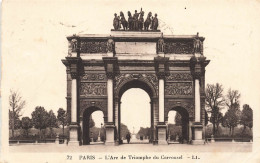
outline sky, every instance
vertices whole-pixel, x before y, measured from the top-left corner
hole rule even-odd
[[[66,70],[61,61],[67,54],[67,44],[66,36],[74,34],[109,34],[112,28],[113,14],[122,11],[126,14],[128,10],[133,12],[135,9],[140,10],[141,6],[145,13],[145,17],[150,10],[153,14],[157,13],[160,20],[160,25],[159,29],[165,34],[182,35],[193,35],[197,33],[206,38],[204,42],[204,54],[211,62],[206,68],[206,83],[214,83],[218,82],[223,84],[226,93],[229,88],[239,90],[241,94],[241,105],[245,104],[249,104],[254,111],[258,112],[257,110],[260,106],[260,94],[259,87],[260,79],[258,76],[260,73],[259,65],[260,57],[260,15],[260,1],[247,1],[243,0],[233,1],[225,1],[223,0],[211,2],[203,1],[132,1],[79,1],[59,0],[55,1],[45,0],[23,0],[23,2],[14,0],[3,1],[2,28],[2,74],[1,89],[2,99],[3,119],[7,119],[8,107],[8,97],[10,94],[10,89],[18,90],[26,103],[22,116],[29,116],[36,106],[44,106],[47,111],[51,109],[55,112],[61,107],[66,109]],[[138,97],[146,94],[140,90],[137,97],[134,92],[128,91],[123,95],[122,106],[125,106],[125,100],[134,105],[122,107],[128,114],[128,110],[137,109]],[[132,119],[122,117],[125,123],[134,124]],[[139,108],[145,108],[147,103],[140,103]],[[259,118],[259,114],[254,114],[255,118]]]

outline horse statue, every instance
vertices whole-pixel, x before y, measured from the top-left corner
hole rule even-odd
[[[151,23],[151,18],[152,14],[150,11],[147,16],[147,18],[144,23],[144,30],[148,30]]]
[[[128,11],[128,26],[129,30],[133,30],[133,18],[130,11]]]
[[[144,11],[142,11],[141,10],[140,15],[138,22],[138,29],[141,30],[143,29],[144,24],[144,20],[143,15],[144,17]]]
[[[127,22],[122,11],[121,10],[120,15],[121,19],[120,20],[123,27],[123,30],[127,30],[128,23]]]

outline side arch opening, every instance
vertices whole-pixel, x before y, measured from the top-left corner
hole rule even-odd
[[[84,110],[86,111],[83,112],[82,123],[82,144],[85,145],[96,144],[100,144],[104,143],[105,139],[104,119],[104,114],[102,110],[97,107],[90,107]]]
[[[177,143],[184,144],[189,143],[189,134],[191,134],[189,128],[189,114],[187,110],[184,108],[179,106],[171,109],[168,113],[168,130],[167,139],[170,144],[173,143]]]

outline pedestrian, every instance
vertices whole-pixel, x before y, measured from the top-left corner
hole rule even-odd
[[[128,132],[126,136],[126,138],[129,145],[131,137],[131,136],[129,132]]]

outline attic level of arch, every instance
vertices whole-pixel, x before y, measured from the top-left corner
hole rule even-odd
[[[203,55],[203,41],[206,39],[203,37],[199,37],[197,33],[197,35],[185,35],[187,36],[179,35],[164,35],[160,32],[127,32],[121,33],[118,31],[108,35],[75,35],[67,37],[69,43],[68,50],[68,56],[75,56],[80,55],[80,53],[94,54],[96,53],[101,54],[108,53],[112,53],[117,54],[122,52],[120,48],[124,48],[122,44],[127,43],[129,47],[132,44],[145,43],[150,49],[154,49],[154,51],[150,50],[148,53],[153,53],[176,54],[190,54],[199,53]]]

